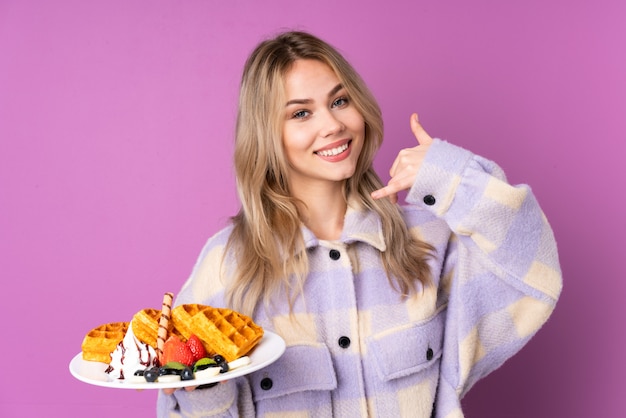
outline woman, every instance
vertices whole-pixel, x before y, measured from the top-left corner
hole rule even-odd
[[[192,303],[227,306],[252,316],[259,325],[282,336],[288,345],[284,356],[267,368],[207,389],[165,391],[159,394],[158,416],[361,416],[462,417],[460,400],[473,384],[518,351],[549,317],[561,291],[561,276],[553,234],[528,186],[508,186],[500,169],[493,163],[446,142],[429,137],[414,114],[409,123],[418,143],[414,148],[401,151],[391,169],[391,181],[383,186],[371,164],[382,141],[383,127],[379,106],[360,77],[336,50],[318,38],[302,32],[287,32],[260,44],[248,58],[242,80],[236,133],[235,164],[241,209],[231,224],[208,241],[191,275],[179,294],[175,304]],[[396,193],[408,189],[406,207],[396,205]]]

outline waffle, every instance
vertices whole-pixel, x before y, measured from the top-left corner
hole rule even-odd
[[[136,338],[142,342],[151,346],[156,349],[157,347],[157,338],[159,325],[159,321],[161,316],[161,312],[162,311],[150,308],[146,308],[136,313],[131,320],[131,324],[133,332]]]
[[[263,335],[263,329],[255,323],[247,316],[226,308],[216,308],[204,305],[189,304],[176,306],[171,312],[173,325],[186,339],[194,333],[202,342],[209,355],[220,354],[229,362],[247,354],[259,341]]]
[[[195,333],[192,327],[193,324],[192,317],[202,310],[208,309],[209,307],[205,305],[193,304],[183,304],[185,305],[180,305],[172,309],[170,314],[171,318],[171,322],[175,331],[181,335],[186,341],[190,336],[190,335]]]
[[[114,351],[119,343],[123,340],[125,334],[128,328],[129,322],[117,322],[100,325],[88,332],[83,341],[81,346],[82,350],[82,356],[84,360],[101,362],[109,364],[111,360],[110,353]]]

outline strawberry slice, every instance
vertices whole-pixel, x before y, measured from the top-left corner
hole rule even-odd
[[[177,362],[190,366],[194,363],[194,356],[187,344],[183,343],[177,335],[173,335],[168,338],[164,344],[163,349],[163,359],[162,363],[165,364],[172,361]]]
[[[190,350],[193,356],[194,362],[202,358],[207,357],[206,351],[200,339],[192,333],[186,343]]]

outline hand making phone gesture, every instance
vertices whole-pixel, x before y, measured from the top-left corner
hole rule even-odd
[[[373,199],[379,199],[388,196],[395,204],[397,201],[397,193],[401,191],[410,189],[414,183],[417,174],[424,158],[433,140],[431,136],[426,132],[419,122],[418,114],[413,113],[410,120],[411,129],[418,142],[418,146],[401,150],[395,160],[390,170],[391,178],[386,186],[378,190],[374,191],[371,195]]]

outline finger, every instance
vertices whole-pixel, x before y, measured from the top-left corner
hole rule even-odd
[[[388,197],[391,202],[393,203],[397,203],[398,199],[398,197],[396,193],[389,192],[382,190],[384,189],[379,189],[371,194],[371,195],[374,200],[379,200]]]
[[[389,197],[394,204],[397,200],[397,192],[402,190],[392,183],[386,186],[371,193],[371,197],[376,200],[382,198]]]
[[[395,159],[393,163],[391,169],[390,167],[389,173],[392,178],[395,176],[398,166],[400,162],[400,155],[398,155]]]
[[[431,136],[426,132],[420,123],[417,113],[413,113],[410,120],[411,129],[419,144],[423,145],[431,143],[433,140]]]
[[[175,389],[171,388],[173,389],[167,388],[169,389],[163,389],[163,393],[167,395],[172,395],[175,391]]]
[[[188,391],[192,391],[196,389],[198,387],[196,386],[189,386],[185,387],[185,390]]]

